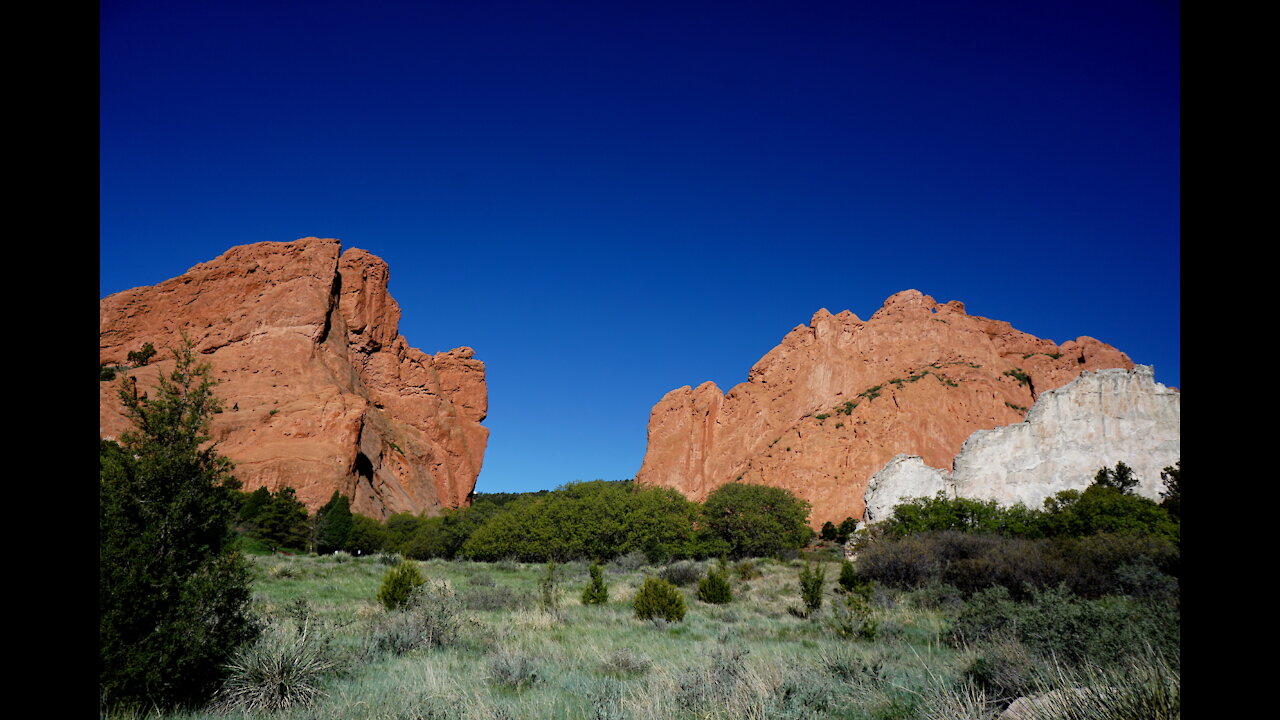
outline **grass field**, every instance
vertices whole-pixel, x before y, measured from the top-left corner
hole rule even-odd
[[[964,682],[964,670],[972,664],[974,651],[949,644],[946,616],[902,593],[877,591],[873,604],[877,635],[871,640],[840,636],[832,614],[843,598],[835,592],[839,563],[825,562],[824,606],[804,618],[798,580],[801,561],[753,560],[758,576],[746,580],[733,571],[733,601],[720,606],[699,602],[694,584],[681,587],[688,610],[682,622],[639,621],[630,602],[646,577],[660,572],[634,556],[605,566],[609,603],[585,606],[578,600],[589,579],[586,562],[559,565],[558,612],[539,607],[539,582],[547,569],[542,565],[431,560],[415,563],[448,603],[425,625],[410,611],[388,611],[375,599],[389,565],[379,557],[251,556],[255,571],[255,609],[268,631],[252,660],[269,667],[247,673],[246,688],[285,708],[255,713],[225,707],[171,718],[272,717],[323,720],[343,718],[402,720],[456,719],[661,720],[688,718],[868,718],[994,718],[1013,698],[994,698]],[[437,631],[437,644],[423,642],[423,627]],[[713,562],[697,563],[704,572]]]

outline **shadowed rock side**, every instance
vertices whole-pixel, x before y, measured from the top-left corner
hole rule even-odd
[[[895,294],[866,322],[847,310],[835,315],[820,309],[808,325],[797,326],[750,370],[747,380],[724,393],[711,382],[670,391],[651,411],[646,455],[636,482],[674,488],[697,501],[727,482],[739,481],[787,488],[812,504],[811,526],[863,516],[863,493],[871,476],[897,454],[916,454],[935,467],[948,467],[966,439],[976,431],[1020,422],[1041,393],[1062,386],[1086,370],[1134,367],[1126,354],[1087,336],[1060,345],[1013,329],[1009,323],[968,315],[960,301],[941,304],[913,289]]]
[[[953,473],[929,466],[920,457],[901,455],[894,458],[870,480],[865,498],[868,522],[885,519],[899,502],[944,491],[948,496],[997,501],[1004,506],[1021,502],[1032,508],[1040,507],[1044,499],[1064,490],[1088,488],[1100,467],[1113,468],[1118,461],[1129,465],[1140,482],[1133,492],[1157,501],[1163,488],[1160,472],[1180,459],[1180,392],[1155,382],[1153,368],[1139,365],[1132,370],[1111,369],[1085,373],[1064,387],[1042,394],[1023,422],[973,433],[955,458]]]
[[[178,345],[183,331],[213,368],[224,410],[213,419],[213,434],[245,488],[292,486],[310,510],[317,509],[337,490],[353,498],[353,510],[379,519],[396,512],[418,513],[465,505],[481,468],[489,430],[480,424],[488,412],[484,364],[466,346],[431,356],[409,346],[398,332],[399,308],[387,291],[388,269],[384,261],[358,248],[342,252],[339,240],[306,238],[292,242],[267,242],[237,247],[162,284],[119,292],[100,301],[100,362],[125,366],[128,354],[150,341],[159,351],[150,366],[129,371],[141,391],[155,386],[159,374],[173,370],[173,359],[166,347]],[[115,394],[119,381],[100,383],[100,434],[113,438],[130,428]]]

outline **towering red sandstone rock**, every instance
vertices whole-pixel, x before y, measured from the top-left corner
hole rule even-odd
[[[379,518],[398,512],[417,513],[464,505],[478,477],[487,441],[487,394],[484,366],[466,346],[432,356],[410,347],[398,332],[399,307],[387,292],[388,268],[382,260],[358,248],[342,252],[339,240],[306,238],[292,242],[267,242],[237,247],[162,284],[119,292],[100,301],[100,361],[107,365],[125,365],[128,354],[150,341],[160,351],[150,366],[130,371],[141,390],[155,385],[159,374],[173,369],[172,355],[162,348],[176,345],[184,332],[212,367],[223,409],[213,421],[213,434],[245,488],[292,486],[310,510],[324,504],[336,489],[352,498],[353,511]],[[117,381],[100,384],[100,434],[112,438],[130,428],[116,397]]]
[[[785,487],[812,504],[811,525],[862,517],[867,480],[897,454],[919,455],[932,467],[947,467],[972,432],[1022,421],[1038,394],[1068,383],[1084,370],[1135,366],[1124,353],[1086,336],[1059,345],[1016,330],[1007,323],[968,315],[959,301],[941,304],[913,289],[895,294],[866,322],[847,311],[834,315],[819,309],[808,325],[797,326],[750,370],[748,380],[723,393],[711,382],[670,391],[651,411],[646,455],[636,482],[674,488],[698,501],[722,484],[737,481]]]

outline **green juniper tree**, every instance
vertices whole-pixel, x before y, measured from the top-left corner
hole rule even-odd
[[[209,365],[197,363],[192,343],[184,337],[172,373],[162,375],[151,397],[139,396],[133,383],[121,384],[120,399],[135,428],[115,441],[100,442],[99,548],[100,694],[105,708],[196,706],[209,698],[222,680],[225,664],[237,647],[255,637],[258,631],[249,614],[250,578],[245,560],[231,548],[232,529],[239,503],[231,463],[216,452],[208,434],[209,420],[218,407]]]
[[[315,521],[315,543],[317,554],[330,554],[345,547],[352,533],[353,520],[348,499],[336,490],[330,500],[317,511]]]

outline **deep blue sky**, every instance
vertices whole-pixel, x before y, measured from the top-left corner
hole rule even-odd
[[[173,2],[104,0],[101,4],[100,295],[160,282],[239,244],[332,236],[386,259],[408,342],[429,353],[470,345],[488,368],[491,437],[478,492],[547,489],[572,480],[633,478],[643,459],[649,410],[668,390],[711,380],[727,391],[786,333],[822,307],[869,317],[890,294],[910,287],[1057,343],[1089,334],[1156,368],[1157,381],[1180,387],[1179,23],[1177,2],[530,2]]]

